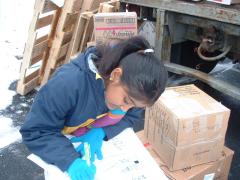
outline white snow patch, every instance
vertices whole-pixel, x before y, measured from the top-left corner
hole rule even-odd
[[[24,111],[19,110],[15,112],[18,114],[20,114]]]
[[[21,139],[21,134],[19,132],[19,127],[13,127],[12,120],[9,118],[5,118],[7,117],[0,116],[0,125],[1,123],[0,130],[0,149],[5,147],[16,141],[20,141]]]
[[[11,1],[4,1],[0,0],[0,50],[1,48],[0,57],[0,83],[1,81],[0,90],[0,109],[4,109],[12,103],[12,97],[17,93],[8,89],[11,83],[19,78],[19,72],[21,60],[17,60],[15,56],[22,56],[24,48],[24,45],[27,39],[28,32],[28,28],[33,14],[34,1],[32,0],[27,3],[23,1],[19,0]]]
[[[14,56],[23,56],[24,45],[27,39],[28,34],[28,30],[33,13],[34,5],[34,0],[26,1],[19,0],[9,1],[0,0],[0,84],[0,110],[4,109],[12,103],[12,97],[17,93],[8,89],[11,83],[15,81],[19,78],[19,72],[21,61]],[[0,117],[0,148],[5,147],[14,142],[21,140],[21,136],[19,132],[19,127],[14,127],[11,119],[1,116]]]
[[[25,103],[21,103],[21,106],[25,107],[29,106]]]

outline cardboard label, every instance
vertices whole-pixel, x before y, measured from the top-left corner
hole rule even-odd
[[[137,35],[137,16],[135,12],[115,12],[113,13],[99,13],[94,16],[94,22],[95,40],[98,42],[102,42],[107,40],[108,39],[124,39],[132,37],[136,35]]]

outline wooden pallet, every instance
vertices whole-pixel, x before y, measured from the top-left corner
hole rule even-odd
[[[78,21],[75,27],[74,34],[69,47],[68,53],[65,59],[65,63],[68,63],[71,59],[73,57],[79,52],[81,52],[86,48],[87,44],[86,40],[87,41],[90,41],[91,37],[92,39],[93,25],[93,14],[97,13],[97,11],[99,8],[100,3],[101,3],[107,0],[84,0],[82,5]],[[91,36],[90,38],[89,40],[89,36]]]
[[[43,85],[48,81],[55,69],[65,63],[69,62],[71,56],[79,52],[82,52],[90,43],[94,44],[93,39],[94,41],[93,26],[93,15],[99,11],[99,6],[101,3],[101,12],[111,12],[116,11],[116,5],[120,1],[112,1],[104,2],[107,0],[65,0],[63,7],[59,7],[49,0],[36,0],[35,4],[34,13],[31,24],[29,28],[29,33],[27,42],[25,46],[23,61],[20,71],[20,80],[18,81],[17,90],[18,93],[24,95],[39,85]],[[49,33],[38,38],[38,30],[48,26],[51,26]],[[39,68],[32,68],[37,66]]]
[[[95,45],[94,39],[94,35],[93,28],[94,30],[93,18],[94,14],[101,12],[114,12],[119,11],[120,3],[118,0],[106,1],[93,0],[82,6],[84,7],[80,16],[77,25],[76,24],[75,34],[74,38],[72,40],[66,60],[65,58],[66,63],[73,59],[77,53],[83,52],[86,48],[87,47]]]
[[[64,6],[62,7],[62,11],[57,25],[56,30],[55,36],[53,40],[52,45],[47,63],[41,83],[41,86],[45,84],[51,76],[55,69],[65,63],[65,58],[66,58],[70,43],[73,36],[74,31],[74,27],[77,21],[80,11],[82,4],[82,0],[65,0]]]
[[[25,95],[39,85],[40,81],[41,74],[42,74],[48,57],[52,39],[55,33],[56,26],[59,16],[60,12],[60,8],[53,3],[49,0],[36,0],[35,2],[33,18],[32,18],[28,33],[28,38],[25,47],[23,57],[23,61],[20,68],[20,77],[17,84],[17,92],[22,95]],[[43,35],[40,35],[42,30],[48,26],[51,26],[49,31]]]

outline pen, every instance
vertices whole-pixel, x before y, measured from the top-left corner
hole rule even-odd
[[[90,165],[90,144],[86,143],[84,143],[84,155],[85,153],[84,157],[89,167]]]

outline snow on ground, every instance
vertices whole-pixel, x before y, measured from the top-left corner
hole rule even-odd
[[[12,120],[8,118],[2,117],[0,117],[0,124],[1,122],[0,130],[1,134],[0,132],[0,141],[1,141],[0,145],[0,149],[6,146],[7,146],[13,142],[21,140],[21,136],[19,132],[19,128],[17,127],[13,127],[12,124]]]
[[[9,89],[10,84],[15,81],[19,78],[19,70],[22,58],[24,48],[24,44],[27,39],[28,28],[32,17],[33,11],[34,0],[29,0],[25,1],[19,0],[10,0],[8,1],[4,0],[0,0],[0,111],[11,105],[13,96],[16,95],[16,92]],[[20,127],[14,127],[12,119],[0,115],[0,149],[12,143],[21,139],[21,137],[18,131]]]

